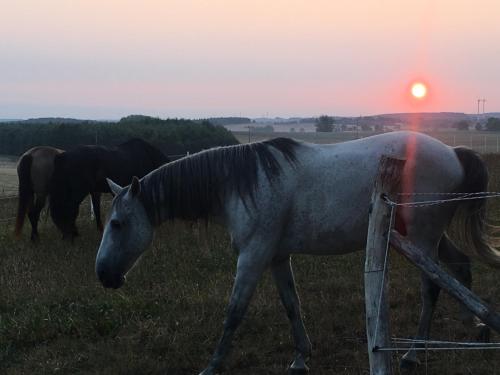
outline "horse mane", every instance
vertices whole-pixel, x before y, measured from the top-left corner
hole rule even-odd
[[[191,155],[167,164],[145,176],[141,181],[141,189],[140,198],[152,223],[157,224],[163,221],[177,218],[189,220],[207,219],[217,213],[221,207],[225,196],[233,192],[237,193],[247,207],[247,199],[254,203],[253,195],[258,181],[260,167],[271,184],[282,171],[282,166],[274,153],[278,151],[291,166],[296,164],[296,148],[301,144],[296,141],[286,138],[278,138],[267,141],[214,148]]]

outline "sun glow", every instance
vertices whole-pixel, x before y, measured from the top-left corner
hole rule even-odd
[[[418,99],[423,99],[427,94],[427,89],[426,85],[420,82],[415,82],[417,83],[412,84],[411,89],[411,93],[413,96],[414,97]]]

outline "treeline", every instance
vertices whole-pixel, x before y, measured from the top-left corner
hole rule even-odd
[[[213,117],[215,118],[210,118],[207,120],[216,125],[221,125],[223,126],[228,125],[245,124],[249,124],[253,121],[249,118],[243,117]]]
[[[485,129],[489,131],[500,131],[500,118],[498,118],[490,117],[490,119],[489,117],[485,126]]]
[[[216,146],[236,144],[238,142],[231,132],[220,126],[216,126],[207,121],[195,121],[180,119],[163,119],[134,115],[123,118],[118,122],[74,121],[63,122],[59,121],[53,122],[49,119],[42,123],[26,121],[7,123],[0,123],[0,154],[19,155],[32,147],[42,145],[55,147],[67,150],[79,145],[85,144],[116,145],[136,137],[141,138],[151,143],[168,155],[191,153]]]

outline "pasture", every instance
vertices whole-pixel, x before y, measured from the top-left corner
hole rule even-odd
[[[16,196],[18,183],[17,177],[16,166],[17,157],[9,156],[4,156],[0,155],[0,197],[7,196]]]
[[[235,272],[235,260],[225,230],[216,225],[176,223],[163,225],[157,232],[152,248],[146,253],[139,266],[132,270],[124,287],[119,290],[104,290],[94,275],[94,263],[100,235],[88,218],[88,201],[84,202],[78,222],[81,234],[73,244],[62,241],[52,222],[44,214],[40,224],[41,243],[36,246],[30,244],[27,225],[20,241],[13,239],[13,221],[5,219],[15,216],[16,199],[0,199],[0,373],[13,374],[77,373],[84,374],[195,374],[207,364],[221,331],[225,308]],[[368,370],[365,335],[363,276],[364,252],[349,255],[325,257],[294,256],[293,263],[306,326],[313,345],[313,356],[310,362],[311,374],[367,374]],[[269,272],[259,285],[243,324],[237,332],[233,351],[226,364],[227,374],[284,374],[293,352],[289,325]],[[390,309],[392,334],[398,337],[410,337],[415,333],[420,305],[418,272],[393,251],[390,256]],[[499,374],[500,351],[470,351],[421,352],[418,374]],[[445,294],[438,303],[431,338],[450,341],[474,341],[477,331],[464,327],[460,321],[458,304]],[[500,312],[500,272],[475,261],[473,267],[474,289]],[[491,175],[490,191],[500,191],[500,156],[486,155]],[[500,201],[490,201],[490,217],[500,219]],[[398,359],[403,353],[393,355],[394,372],[398,373]],[[13,174],[3,182],[15,186],[17,177]],[[500,335],[492,334],[491,341],[500,341]]]

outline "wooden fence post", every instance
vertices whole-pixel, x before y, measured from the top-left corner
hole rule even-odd
[[[390,342],[389,325],[389,311],[387,301],[387,290],[388,274],[383,270],[386,262],[386,250],[388,243],[389,228],[391,219],[391,208],[383,199],[384,195],[394,200],[393,195],[399,190],[400,178],[406,160],[392,158],[384,155],[381,158],[371,200],[367,238],[364,279],[365,289],[366,324],[370,369],[370,375],[384,375],[391,374],[391,352],[385,351],[377,351],[377,347],[388,347]]]

